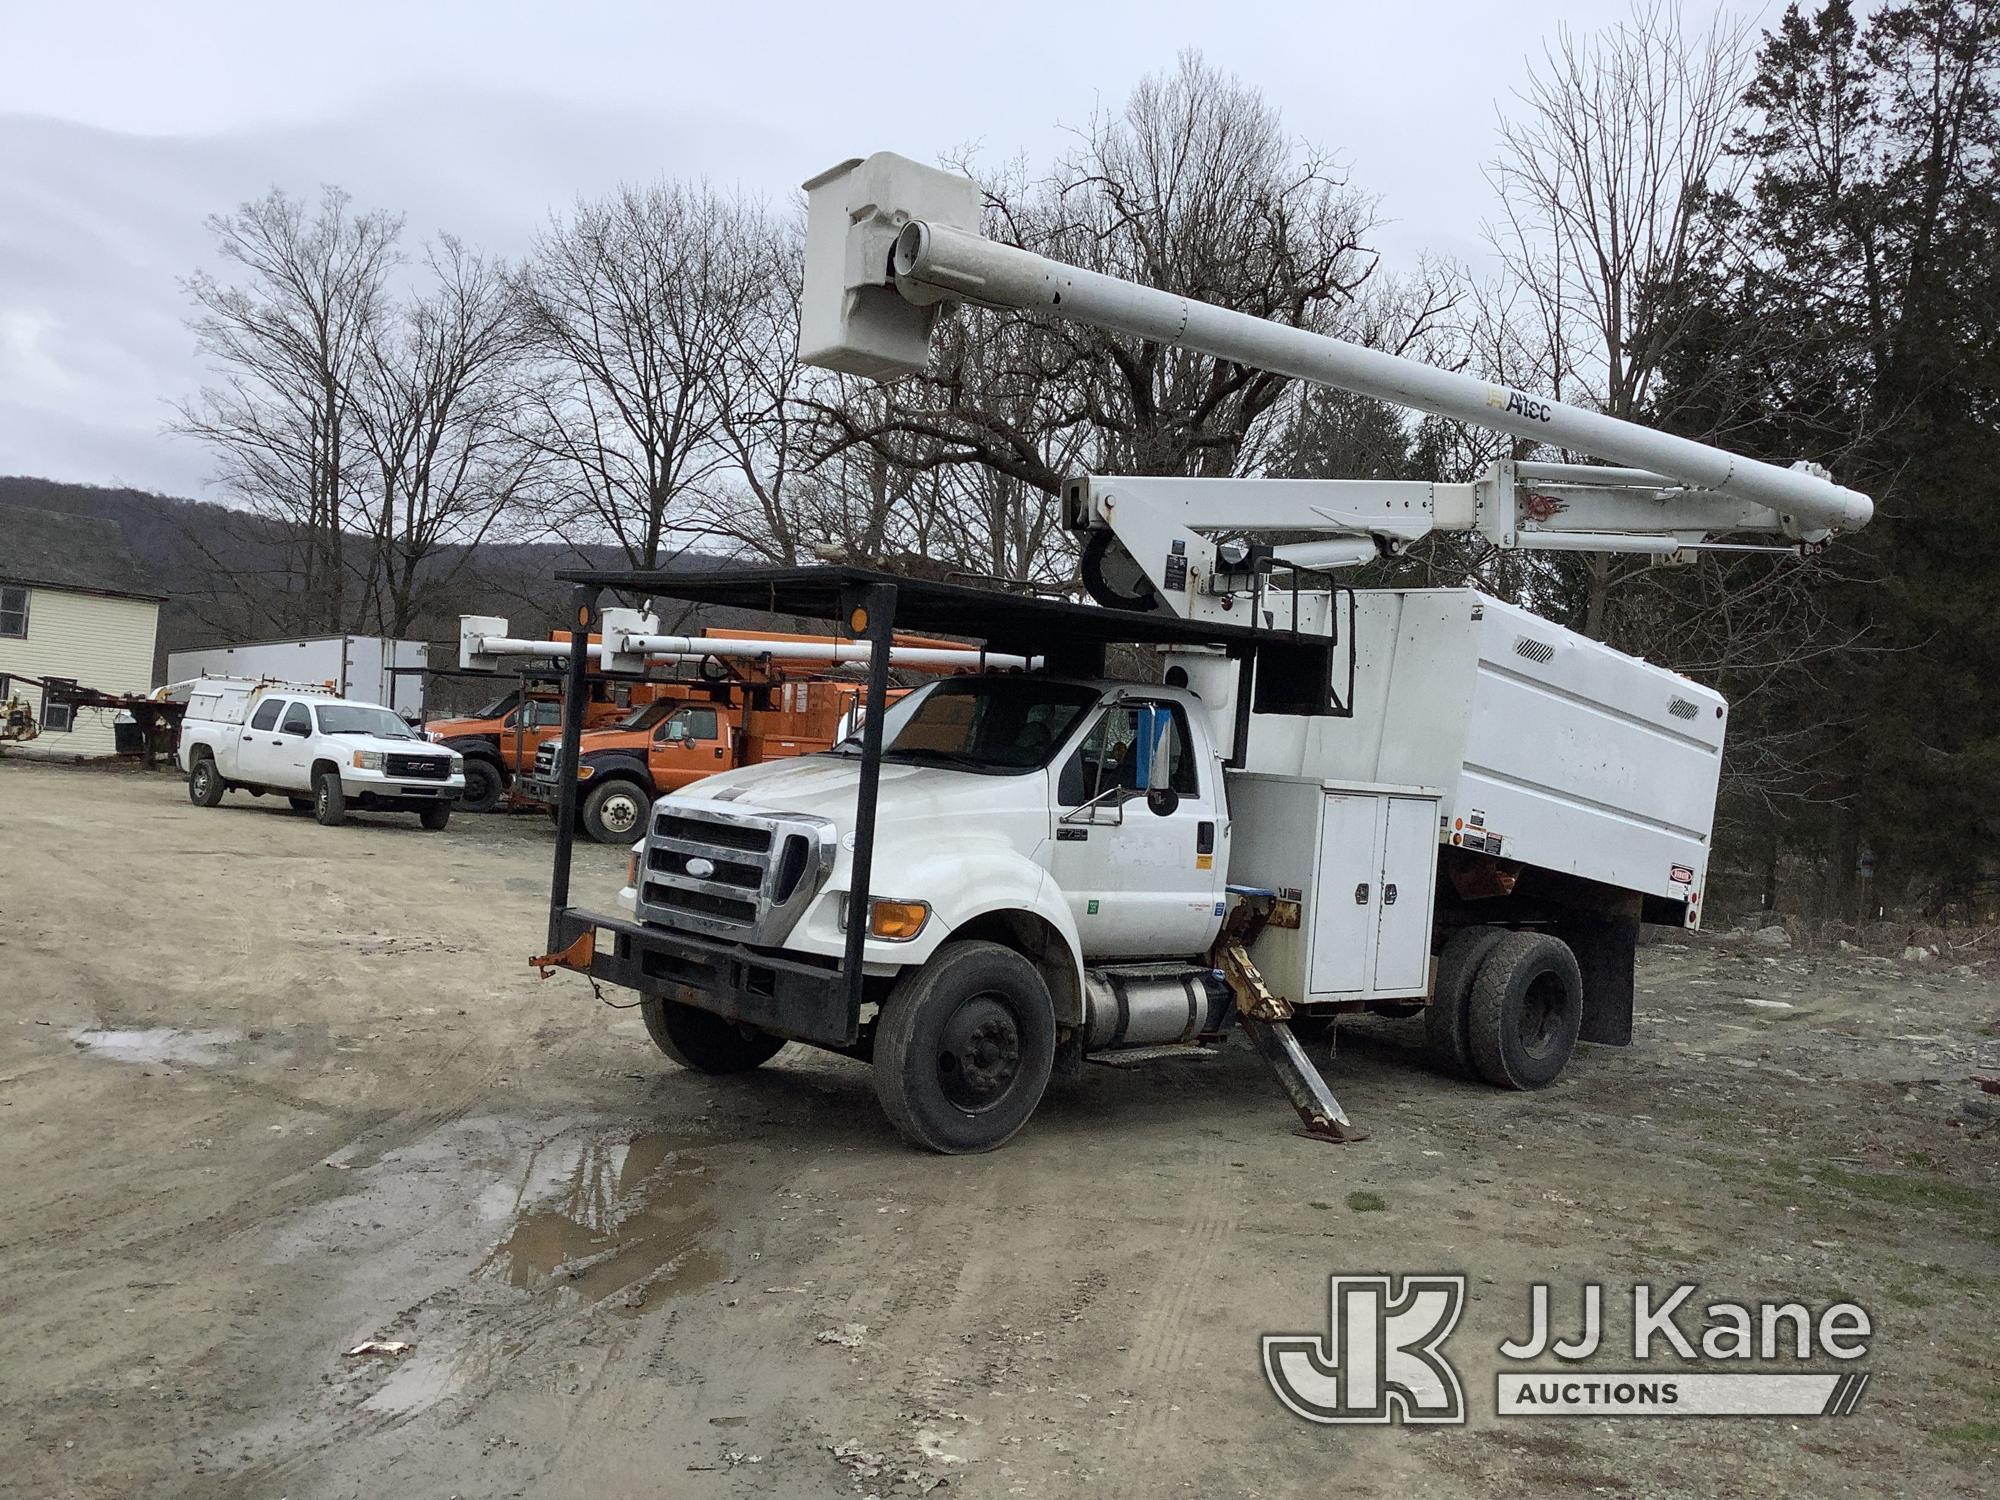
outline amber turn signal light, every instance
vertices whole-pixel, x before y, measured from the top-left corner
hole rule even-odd
[[[871,903],[870,932],[875,937],[896,941],[906,941],[917,936],[927,921],[930,909],[925,902],[878,899]]]

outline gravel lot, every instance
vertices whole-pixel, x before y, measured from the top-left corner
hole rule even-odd
[[[2000,1135],[1974,1074],[2000,1074],[2000,976],[1993,968],[1705,939],[1645,949],[1638,1044],[1585,1051],[1546,1094],[1504,1095],[1426,1072],[1411,1025],[1372,1020],[1345,1027],[1330,1078],[1372,1140],[1340,1148],[1299,1139],[1277,1088],[1240,1042],[1213,1061],[1106,1070],[1057,1086],[1020,1139],[991,1157],[921,1157],[892,1135],[860,1065],[792,1047],[759,1073],[718,1081],[681,1072],[653,1050],[635,1014],[605,1009],[573,975],[539,983],[522,964],[542,935],[550,836],[540,818],[464,817],[429,835],[410,817],[361,815],[339,831],[239,794],[204,812],[172,777],[0,763],[0,1490],[16,1495],[309,1497],[1035,1495],[1984,1494],[1999,1490]],[[1585,1279],[1606,1282],[1612,1337],[1630,1284],[1699,1282],[1707,1297],[1860,1301],[1875,1318],[1867,1398],[1848,1418],[1737,1421],[1496,1418],[1497,1343],[1524,1330],[1529,1283],[1551,1281],[1565,1329]],[[1260,1373],[1260,1333],[1326,1331],[1329,1274],[1464,1271],[1472,1296],[1448,1350],[1466,1379],[1471,1422],[1452,1428],[1319,1428],[1284,1412]],[[608,901],[623,855],[584,846],[577,893]],[[402,1355],[347,1356],[368,1338],[409,1342]]]

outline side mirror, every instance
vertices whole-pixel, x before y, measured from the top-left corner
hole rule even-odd
[[[1172,788],[1170,763],[1173,723],[1170,711],[1154,708],[1140,710],[1141,722],[1140,727],[1145,745],[1150,747],[1145,766],[1145,787],[1148,808],[1158,816],[1171,815],[1179,806],[1179,794]]]

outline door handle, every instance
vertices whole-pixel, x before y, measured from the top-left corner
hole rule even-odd
[[[1370,888],[1368,882],[1358,883],[1355,889],[1355,903],[1363,905],[1368,904]]]
[[[1395,904],[1397,896],[1397,886],[1392,883],[1385,883],[1383,890],[1383,905],[1388,906]]]

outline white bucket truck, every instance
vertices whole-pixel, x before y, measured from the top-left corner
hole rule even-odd
[[[756,1067],[793,1039],[868,1059],[886,1113],[915,1144],[947,1153],[991,1149],[1022,1127],[1059,1066],[1193,1053],[1240,1024],[1274,1068],[1310,1132],[1342,1140],[1355,1133],[1289,1023],[1356,1009],[1422,1016],[1439,1063],[1508,1088],[1537,1089],[1556,1079],[1578,1041],[1630,1040],[1633,947],[1641,920],[1698,925],[1727,712],[1718,694],[1470,589],[1344,590],[1334,572],[1443,528],[1480,532],[1496,545],[1679,554],[1710,547],[1810,550],[1869,516],[1869,501],[1814,471],[1737,460],[1706,446],[1062,265],[979,238],[971,183],[881,155],[811,181],[804,350],[812,361],[882,379],[921,366],[939,307],[956,299],[1046,311],[1519,432],[1636,467],[1503,463],[1468,485],[1089,477],[1064,496],[1096,608],[831,568],[713,575],[575,574],[578,624],[601,630],[607,659],[643,648],[642,617],[596,604],[606,588],[836,620],[874,646],[863,735],[825,754],[723,774],[657,801],[633,857],[627,917],[568,905],[573,796],[562,807],[545,967],[569,967],[638,989],[653,1040],[684,1065],[714,1073]],[[892,628],[961,636],[1047,665],[943,680],[886,706]],[[1144,682],[1105,676],[1107,646],[1154,647],[1160,672]],[[585,655],[572,653],[569,713],[581,715]]]

